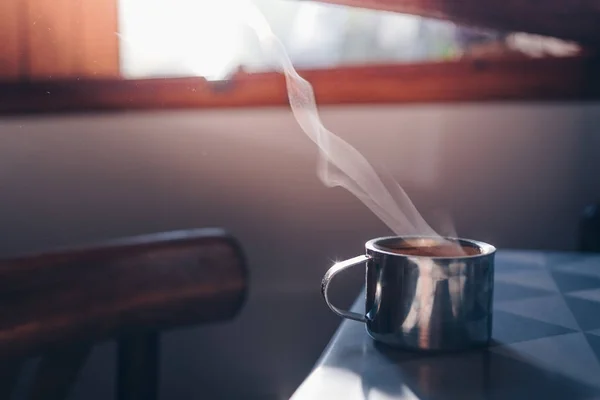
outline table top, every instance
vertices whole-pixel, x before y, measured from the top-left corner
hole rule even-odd
[[[494,301],[493,343],[488,349],[434,355],[393,349],[375,342],[368,336],[362,323],[347,320],[343,322],[313,370],[293,396],[292,400],[347,399],[537,399],[600,400],[600,254],[522,251],[498,251],[496,258]],[[353,311],[364,312],[364,293],[353,306]]]

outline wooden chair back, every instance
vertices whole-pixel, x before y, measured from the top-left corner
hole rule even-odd
[[[94,343],[111,339],[119,340],[117,390],[119,399],[156,399],[158,368],[158,332],[174,327],[208,323],[230,319],[240,310],[247,293],[248,276],[241,247],[235,239],[220,229],[200,229],[156,234],[120,239],[99,244],[0,261],[0,399],[8,398],[18,373],[20,361],[29,356],[44,355],[29,398],[50,399],[64,398]]]

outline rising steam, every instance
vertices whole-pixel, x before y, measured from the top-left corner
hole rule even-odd
[[[421,216],[403,189],[390,177],[386,177],[386,184],[366,159],[351,145],[324,127],[320,119],[313,90],[311,84],[300,76],[293,66],[284,46],[271,29],[269,24],[260,11],[250,0],[230,0],[227,5],[220,4],[231,11],[231,16],[239,18],[241,23],[246,23],[256,33],[264,53],[272,58],[285,76],[289,101],[293,115],[304,132],[318,147],[320,152],[318,174],[323,183],[329,187],[342,186],[359,199],[397,235],[415,235],[438,236]],[[143,47],[144,41],[135,41],[116,33],[123,42],[144,49],[151,55],[152,50],[150,46]]]
[[[294,68],[284,46],[272,31],[268,23],[262,14],[250,0],[239,0],[245,7],[240,11],[245,21],[256,33],[263,49],[267,55],[273,57],[285,76],[289,100],[293,115],[304,132],[318,147],[320,151],[318,174],[323,183],[330,187],[340,186],[345,188],[358,198],[390,228],[396,235],[408,235],[406,234],[438,236],[421,216],[405,192],[393,179],[386,185],[367,160],[356,149],[323,126],[318,113],[312,85],[300,76]]]

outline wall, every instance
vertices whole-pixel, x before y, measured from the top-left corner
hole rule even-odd
[[[202,226],[223,226],[239,237],[246,250],[252,271],[252,290],[248,306],[236,321],[220,326],[177,331],[165,336],[163,389],[184,398],[199,398],[207,393],[219,393],[223,397],[287,398],[307,373],[339,321],[327,311],[318,294],[319,280],[332,260],[359,254],[364,240],[389,233],[386,227],[344,189],[323,187],[316,175],[317,150],[296,125],[287,109],[264,109],[193,112],[146,113],[50,117],[17,117],[0,119],[0,187],[3,195],[0,210],[0,256],[119,236]],[[485,105],[356,107],[324,108],[324,123],[363,152],[370,161],[387,169],[405,188],[423,214],[434,222],[441,209],[452,217],[458,235],[489,241],[501,248],[574,249],[578,215],[584,205],[600,197],[599,150],[600,105],[522,104]],[[114,379],[108,369],[114,355],[112,345],[104,345],[85,370],[76,394],[105,398]],[[358,290],[361,274],[358,270],[338,285],[339,301],[348,303]]]

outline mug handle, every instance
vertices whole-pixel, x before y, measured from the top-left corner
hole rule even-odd
[[[336,314],[342,317],[361,322],[366,322],[367,320],[365,316],[361,314],[349,311],[339,309],[330,302],[328,296],[328,288],[334,276],[340,272],[348,268],[365,262],[371,258],[366,255],[361,255],[341,262],[336,263],[327,271],[322,280],[321,287],[321,293],[328,307]]]

